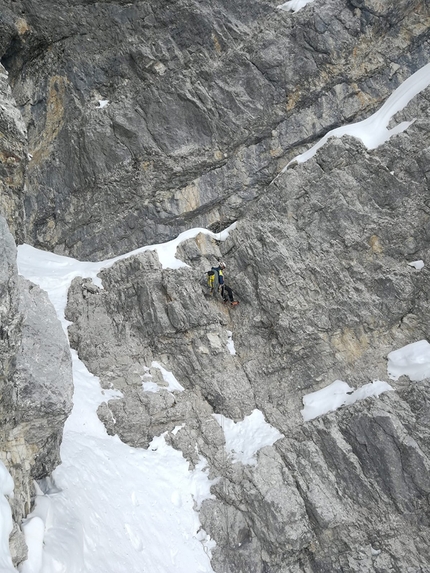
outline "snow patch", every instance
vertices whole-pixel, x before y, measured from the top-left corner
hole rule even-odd
[[[185,423],[182,424],[177,426],[175,426],[175,427],[171,432],[171,434],[176,435],[181,429],[185,427]]]
[[[406,375],[413,381],[420,381],[430,377],[430,344],[425,340],[421,340],[417,342],[409,344],[397,350],[393,351],[388,354],[388,363],[387,367],[388,375],[391,379],[396,380],[402,375]]]
[[[39,573],[42,571],[43,557],[44,521],[39,517],[34,517],[25,521],[22,527],[28,549],[28,557],[21,568],[19,573]]]
[[[5,573],[16,572],[16,570],[13,566],[9,548],[9,536],[13,527],[11,509],[8,501],[5,496],[13,496],[14,483],[5,465],[0,460],[0,572]]]
[[[145,381],[144,379],[152,379],[152,375],[150,374],[149,369],[148,367],[144,367],[145,373],[142,377],[141,375],[142,381],[143,379],[142,385],[143,390],[147,392],[151,392],[155,393],[159,391],[160,388],[157,383],[147,380]]]
[[[303,398],[304,409],[301,411],[304,421],[308,421],[332,411],[334,411],[344,405],[351,405],[360,400],[363,400],[371,396],[379,396],[382,392],[394,390],[388,383],[381,381],[376,381],[365,385],[355,391],[345,382],[337,380],[330,385],[315,392],[305,395]]]
[[[168,385],[166,389],[171,392],[175,391],[184,391],[183,387],[177,380],[172,373],[163,368],[157,361],[153,361],[151,366],[160,370],[162,374],[164,380]]]
[[[236,353],[232,336],[233,335],[232,331],[229,331],[228,329],[227,333],[228,339],[227,344],[227,348],[229,351],[231,355],[235,355]]]
[[[278,430],[265,421],[263,413],[256,409],[242,421],[236,423],[220,414],[212,414],[223,429],[226,443],[225,446],[226,451],[232,456],[233,463],[240,462],[247,465],[257,465],[256,453],[265,446],[270,446],[283,436]]]
[[[105,107],[109,104],[109,100],[99,100],[98,103],[99,104],[97,108],[97,109],[101,109]]]
[[[278,9],[286,11],[290,11],[297,12],[308,4],[314,1],[315,0],[290,0],[282,4],[277,6]]]
[[[416,260],[418,261],[409,262],[408,265],[413,267],[418,270],[421,270],[424,266],[424,262],[421,260]]]
[[[369,149],[374,149],[386,142],[394,135],[404,131],[414,122],[403,122],[389,130],[387,127],[391,119],[395,114],[403,109],[413,98],[430,84],[430,64],[427,64],[411,76],[400,85],[387,100],[380,109],[367,119],[356,123],[340,127],[330,131],[317,143],[307,151],[291,160],[282,171],[283,172],[294,162],[301,163],[305,162],[315,155],[316,151],[324,145],[330,137],[341,137],[344,135],[349,135],[360,139],[365,146]]]

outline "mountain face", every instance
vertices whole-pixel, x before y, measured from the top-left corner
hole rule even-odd
[[[32,158],[26,170],[26,191],[23,203],[27,242],[86,260],[110,256],[146,244],[172,238],[186,228],[202,226],[217,229],[242,216],[284,164],[303,146],[329,129],[368,115],[407,77],[428,61],[428,15],[426,1],[400,1],[394,7],[378,1],[320,2],[295,14],[276,9],[276,2],[248,1],[106,2],[30,1],[2,2],[2,63],[7,69],[14,96],[28,130],[28,151]]]
[[[189,267],[165,270],[153,251],[134,256],[101,272],[103,289],[77,277],[70,288],[67,311],[70,343],[104,387],[120,389],[123,398],[101,405],[98,412],[108,431],[134,447],[147,447],[153,437],[167,431],[167,439],[195,466],[201,454],[208,460],[215,498],[202,503],[201,524],[216,542],[212,560],[213,571],[269,573],[427,571],[430,567],[429,533],[430,455],[429,382],[401,378],[390,391],[304,423],[302,397],[341,379],[357,388],[374,380],[387,380],[387,353],[412,342],[429,338],[428,268],[419,271],[407,263],[429,259],[430,88],[420,92],[391,122],[414,121],[407,129],[373,151],[353,137],[332,138],[306,163],[289,162],[333,128],[371,116],[405,79],[429,62],[429,4],[424,1],[399,1],[394,5],[376,0],[317,0],[296,13],[278,9],[274,1],[79,2],[2,0],[0,19],[0,205],[1,209],[0,316],[2,459],[15,481],[13,557],[16,564],[26,555],[18,524],[31,508],[33,480],[47,478],[57,464],[61,429],[71,407],[71,369],[67,343],[49,301],[40,289],[17,276],[14,240],[86,260],[103,259],[151,243],[161,243],[194,226],[221,230],[238,221],[224,243],[202,234],[181,244],[177,254]],[[234,463],[224,455],[224,438],[214,412],[238,422],[257,409],[284,437],[259,452],[257,466]],[[220,256],[227,262],[226,279],[241,303],[234,309],[206,295],[205,274]],[[163,363],[186,389],[181,394],[143,392],[141,375],[155,360]],[[231,331],[236,355],[226,347]]]

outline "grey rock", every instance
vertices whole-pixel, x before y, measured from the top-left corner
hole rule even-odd
[[[90,296],[83,282],[76,278],[70,290],[66,317],[74,323],[69,329],[69,336],[72,346],[78,348],[89,369],[103,379],[108,371],[108,381],[119,389],[135,388],[139,402],[153,402],[161,399],[156,395],[152,396],[142,391],[142,377],[155,359],[178,378],[189,380],[185,390],[200,393],[216,411],[238,420],[252,411],[252,391],[246,376],[237,364],[227,347],[228,337],[227,331],[228,311],[202,296],[202,289],[194,271],[191,275],[189,270],[161,270],[156,253],[145,253],[133,259],[122,261],[102,273],[104,289]],[[121,417],[122,400],[111,402],[109,407],[115,410],[114,419],[133,424],[134,417],[127,414],[128,409],[137,407],[136,396],[126,398],[129,404]],[[184,399],[181,393],[175,395],[175,401],[178,405]],[[169,410],[175,422],[175,407]],[[111,348],[110,356],[106,355],[106,348]],[[139,422],[149,426],[149,419],[145,424],[142,417]]]
[[[46,294],[38,287],[18,276],[16,265],[16,247],[4,219],[0,216],[0,231],[2,255],[0,262],[0,291],[1,295],[0,316],[0,354],[1,374],[0,381],[2,398],[0,408],[1,427],[0,442],[1,458],[14,480],[14,497],[10,501],[14,523],[10,547],[14,564],[20,563],[26,556],[26,546],[20,527],[22,521],[31,510],[34,497],[34,481],[50,475],[60,461],[59,451],[64,423],[72,407],[72,377],[70,351],[62,327]]]
[[[378,9],[363,2],[346,4],[340,0],[313,3],[296,14],[278,10],[276,3],[258,0],[241,3],[183,0],[164,5],[156,2],[69,4],[66,0],[18,2],[9,5],[0,26],[2,61],[9,72],[13,92],[27,126],[30,155],[24,206],[27,241],[58,252],[88,259],[126,252],[140,245],[169,239],[190,226],[223,228],[246,211],[288,160],[333,127],[368,116],[410,74],[428,61],[426,6],[417,0],[399,3],[395,11]],[[98,102],[104,98],[111,103],[101,109]]]
[[[0,63],[0,213],[6,217],[11,231],[18,239],[22,239],[24,233],[23,198],[25,171],[28,159],[27,154],[27,133],[25,124],[17,107],[8,82],[8,75],[4,67]]]
[[[20,348],[16,358],[16,367],[13,380],[16,394],[17,420],[28,427],[27,441],[31,442],[37,453],[32,470],[33,479],[40,479],[50,474],[59,462],[59,451],[64,423],[71,410],[73,389],[70,352],[67,340],[47,294],[37,286],[20,277],[20,303],[19,307],[23,317]]]

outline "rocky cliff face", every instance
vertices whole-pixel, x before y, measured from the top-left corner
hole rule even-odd
[[[0,131],[1,135],[0,144],[0,211],[7,219],[10,228],[17,238],[23,239],[24,218],[23,207],[23,195],[25,171],[27,160],[27,136],[25,124],[17,107],[9,86],[7,72],[0,63]]]
[[[276,9],[276,2],[253,0],[245,2],[204,1],[71,3],[66,1],[28,2],[5,3],[2,22],[3,63],[9,71],[13,93],[28,128],[28,148],[32,158],[28,166],[25,211],[27,238],[33,244],[82,258],[103,257],[175,236],[186,228],[200,226],[219,228],[240,217],[297,149],[325,133],[328,129],[371,113],[405,78],[428,61],[428,14],[426,1],[398,2],[395,10],[377,1],[322,1],[295,14]]]
[[[0,444],[0,457],[13,478],[15,486],[14,497],[10,500],[14,525],[10,540],[11,555],[15,564],[21,562],[28,552],[20,526],[31,509],[34,495],[34,481],[49,476],[59,462],[59,448],[61,441],[63,425],[71,409],[72,381],[70,353],[64,333],[46,294],[35,285],[18,276],[16,261],[16,245],[11,230],[17,240],[22,240],[24,233],[24,209],[25,177],[27,161],[27,133],[25,124],[11,92],[6,71],[0,64],[0,323],[0,419],[1,423]]]
[[[393,391],[306,423],[300,414],[303,396],[340,378],[358,387],[374,379],[386,380],[386,353],[428,335],[428,266],[419,272],[406,263],[429,256],[428,156],[430,147],[429,90],[420,93],[395,120],[416,120],[408,130],[372,152],[351,137],[330,140],[313,159],[279,173],[288,161],[334,127],[369,116],[405,78],[429,61],[429,3],[400,0],[395,7],[375,0],[317,1],[296,14],[277,10],[275,1],[209,2],[204,1],[71,3],[4,1],[0,24],[0,51],[6,72],[0,75],[0,206],[16,239],[82,258],[101,258],[175,236],[184,229],[199,226],[221,229],[237,218],[239,224],[224,244],[202,235],[181,245],[179,255],[190,267],[177,270],[163,270],[156,255],[149,252],[121,262],[102,272],[103,290],[77,278],[70,289],[67,314],[71,344],[104,386],[120,389],[124,397],[100,406],[99,414],[109,432],[134,446],[144,447],[161,431],[195,465],[200,452],[210,463],[211,477],[222,477],[213,488],[216,499],[204,502],[200,515],[204,527],[217,543],[212,560],[214,571],[269,573],[427,571],[430,561],[428,545],[430,483],[428,381],[412,383],[403,377]],[[2,222],[1,303],[2,418],[5,422],[4,459],[19,488],[14,510],[17,523],[29,510],[32,480],[48,475],[57,461],[61,424],[70,408],[70,364],[62,333],[42,292],[17,278],[13,239]],[[284,438],[260,451],[256,467],[234,462],[224,454],[224,435],[212,413],[240,421],[257,407]],[[227,278],[241,302],[235,310],[205,296],[201,278],[220,255],[228,261]],[[153,360],[166,365],[186,389],[180,394],[143,392],[142,377],[147,372],[163,384]],[[237,352],[233,356],[226,346],[231,331]],[[22,544],[14,555],[22,559]]]
[[[49,476],[59,462],[59,448],[61,441],[63,425],[71,409],[72,381],[70,352],[64,333],[46,294],[37,286],[18,276],[16,265],[16,247],[3,217],[0,217],[1,257],[0,263],[1,323],[0,331],[1,397],[0,413],[1,425],[1,458],[15,482],[15,494],[11,504],[15,526],[11,540],[11,553],[15,562],[20,562],[26,554],[26,547],[19,526],[31,509],[34,492],[34,481]]]
[[[332,139],[312,160],[284,172],[251,207],[224,244],[204,237],[183,244],[180,256],[191,268],[163,271],[155,255],[147,253],[102,272],[104,291],[76,279],[69,295],[70,336],[80,355],[105,386],[119,388],[124,397],[101,407],[99,413],[109,431],[133,445],[146,446],[153,436],[183,424],[182,429],[168,438],[195,464],[200,452],[210,461],[212,476],[223,476],[214,489],[217,499],[205,502],[201,514],[204,526],[217,543],[213,561],[215,571],[346,571],[425,570],[430,558],[425,540],[428,535],[428,496],[430,489],[427,398],[428,384],[403,381],[394,386],[395,391],[304,424],[300,413],[302,396],[339,378],[359,386],[376,379],[387,380],[386,353],[419,338],[428,338],[427,270],[417,271],[406,262],[428,257],[425,157],[429,143],[427,91],[403,113],[402,119],[418,118],[409,131],[370,153],[355,138]],[[223,454],[224,435],[211,414],[220,413],[239,422],[256,407],[285,437],[260,452],[257,467],[235,464]],[[235,310],[202,293],[201,278],[217,256],[228,258],[227,276],[242,304]],[[186,388],[181,394],[143,392],[142,381],[146,371],[157,377],[156,369],[148,369],[155,359],[174,373]],[[237,354],[231,355],[226,345],[231,330]]]

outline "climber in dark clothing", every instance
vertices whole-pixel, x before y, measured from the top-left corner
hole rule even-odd
[[[233,292],[231,288],[227,285],[224,283],[221,288],[221,295],[224,301],[224,303],[228,303],[228,299],[233,306],[234,303],[237,304],[237,301],[234,300]]]

